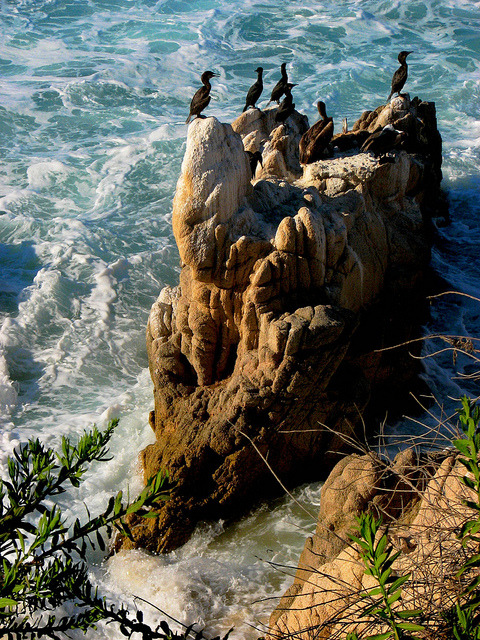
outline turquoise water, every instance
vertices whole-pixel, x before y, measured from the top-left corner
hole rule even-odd
[[[452,225],[438,229],[432,265],[453,289],[479,295],[480,77],[480,3],[461,1],[306,1],[143,0],[4,0],[0,5],[0,269],[0,462],[18,443],[35,434],[53,446],[61,434],[74,435],[95,422],[101,426],[109,417],[120,416],[120,427],[112,443],[115,460],[93,471],[80,493],[67,497],[64,504],[74,515],[82,512],[82,500],[98,509],[118,487],[139,487],[135,454],[153,438],[146,420],[153,401],[145,348],[145,328],[149,309],[163,285],[178,281],[179,260],[170,225],[171,204],[184,150],[189,102],[205,68],[217,72],[208,113],[229,122],[239,114],[259,63],[265,68],[265,105],[283,62],[287,62],[297,108],[314,119],[316,100],[323,99],[339,130],[344,116],[351,123],[365,110],[386,100],[399,49],[414,50],[409,59],[410,76],[404,90],[436,103],[440,130],[444,140],[444,182],[451,203]],[[95,578],[119,600],[137,592],[188,623],[198,619],[223,630],[235,623],[241,635],[257,635],[239,622],[246,617],[252,624],[273,608],[272,600],[252,606],[251,602],[278,594],[288,580],[255,556],[283,564],[294,563],[312,520],[290,503],[278,503],[274,517],[266,509],[224,533],[220,524],[202,529],[185,549],[160,560],[136,551],[113,561],[107,570],[91,561]],[[480,307],[475,301],[446,297],[432,305],[432,321],[425,331],[479,335]],[[450,354],[428,361],[428,377],[438,398],[477,392],[472,382],[450,379],[453,369]],[[318,486],[299,491],[307,503],[318,500]],[[472,369],[461,359],[456,368],[466,374]]]

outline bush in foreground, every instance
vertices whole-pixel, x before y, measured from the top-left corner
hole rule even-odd
[[[89,580],[86,559],[88,547],[106,549],[105,541],[115,530],[126,536],[131,536],[125,517],[133,512],[146,518],[155,516],[153,509],[169,497],[170,485],[167,475],[160,473],[153,477],[135,501],[125,503],[121,492],[111,498],[104,512],[92,517],[89,512],[87,522],[81,523],[77,518],[71,527],[67,525],[60,509],[51,499],[65,492],[69,484],[78,487],[90,463],[109,460],[107,446],[118,421],[112,421],[103,433],[96,428],[84,434],[75,446],[63,436],[60,453],[47,448],[37,439],[32,439],[15,451],[8,461],[8,478],[0,482],[0,556],[2,563],[0,570],[0,637],[10,640],[21,638],[44,638],[65,639],[69,631],[95,629],[98,621],[117,624],[120,632],[128,638],[133,634],[146,640],[184,640],[190,635],[198,639],[204,636],[187,626],[181,634],[173,632],[164,620],[155,629],[144,623],[142,612],[137,610],[133,616],[126,607],[110,604],[99,593]],[[75,613],[69,616],[59,614],[59,607],[67,603],[75,604]]]
[[[480,408],[464,396],[458,416],[462,435],[451,442],[459,455],[459,461],[466,473],[459,480],[469,491],[468,498],[462,501],[469,514],[456,535],[466,551],[465,558],[453,577],[457,582],[455,602],[441,613],[444,621],[443,630],[435,629],[437,636],[454,640],[480,640]],[[374,578],[377,586],[359,595],[368,602],[359,610],[359,618],[374,619],[383,629],[383,633],[363,635],[364,640],[413,640],[429,637],[429,612],[421,609],[405,609],[402,605],[402,587],[411,579],[411,574],[396,575],[391,566],[400,555],[389,546],[387,533],[381,529],[381,518],[377,519],[370,514],[364,513],[358,519],[357,535],[350,535],[351,540],[359,546],[366,574]],[[356,632],[350,632],[345,640],[360,640]]]

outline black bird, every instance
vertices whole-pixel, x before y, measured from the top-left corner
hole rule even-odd
[[[197,90],[192,99],[190,106],[190,112],[186,122],[188,124],[192,116],[199,117],[206,117],[199,114],[208,106],[211,98],[210,93],[211,88],[210,79],[213,77],[219,77],[219,75],[211,71],[205,71],[201,76],[201,81],[203,85],[200,89]]]
[[[325,104],[322,100],[317,103],[317,108],[321,117],[311,128],[303,134],[299,144],[299,159],[301,164],[308,164],[320,160],[325,150],[332,139],[334,128],[333,119],[327,116]]]
[[[247,110],[249,106],[255,107],[255,103],[259,98],[263,90],[263,79],[262,81],[263,67],[259,67],[255,70],[258,74],[256,82],[250,87],[246,97],[246,102],[243,111]]]
[[[262,155],[259,150],[255,152],[247,151],[246,152],[249,158],[249,162],[252,174],[252,178],[256,177],[255,176],[257,166],[258,162],[263,167],[262,159]]]
[[[281,103],[275,115],[275,122],[285,122],[288,117],[294,112],[295,106],[293,102],[293,97],[291,91],[292,88],[298,84],[288,83],[287,82],[285,90],[285,97]]]
[[[387,103],[395,92],[401,95],[400,92],[405,84],[408,76],[408,67],[406,61],[407,56],[413,51],[401,51],[398,56],[398,61],[400,62],[400,66],[395,72],[392,79],[391,91],[389,96],[387,99]]]
[[[277,83],[273,89],[271,95],[270,99],[268,104],[273,101],[279,103],[280,99],[285,93],[286,87],[288,83],[288,76],[286,70],[286,63],[281,63],[281,79]]]
[[[406,135],[404,132],[396,130],[393,125],[389,124],[379,131],[372,133],[363,144],[360,150],[362,152],[371,152],[377,157],[383,156],[400,145]]]

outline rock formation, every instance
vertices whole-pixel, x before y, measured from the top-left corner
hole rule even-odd
[[[331,452],[341,447],[341,438],[330,430],[349,432],[357,426],[372,395],[394,373],[398,382],[400,370],[374,349],[406,337],[395,332],[400,325],[407,334],[409,309],[401,293],[412,300],[429,262],[428,218],[439,202],[441,147],[433,104],[400,99],[362,118],[356,129],[371,129],[392,121],[408,130],[408,147],[382,162],[357,150],[309,165],[303,170],[298,159],[298,142],[309,122],[297,112],[279,127],[274,120],[275,109],[246,111],[230,126],[213,118],[197,119],[189,126],[187,146],[173,206],[173,227],[182,265],[179,287],[164,289],[152,308],[147,329],[148,354],[156,404],[150,420],[157,440],[141,454],[146,477],[166,468],[176,483],[171,499],[161,508],[157,519],[130,522],[136,545],[163,552],[184,543],[199,520],[240,516],[256,501],[281,490],[270,468],[286,486],[325,476],[334,463]],[[264,165],[257,166],[254,184],[246,151],[261,151]],[[398,305],[388,312],[369,313],[388,298]]]
[[[293,637],[303,640],[313,638],[345,638],[348,632],[375,634],[386,631],[358,614],[366,602],[359,594],[376,586],[375,579],[366,574],[358,545],[351,543],[348,533],[355,533],[355,517],[365,510],[381,516],[388,529],[380,530],[379,535],[387,531],[389,545],[401,553],[392,566],[394,578],[411,573],[410,580],[403,586],[401,609],[423,609],[428,620],[429,637],[434,637],[446,622],[442,614],[455,605],[460,584],[455,575],[464,561],[466,551],[458,537],[462,524],[469,518],[476,518],[476,512],[466,507],[464,501],[474,497],[461,481],[466,469],[453,452],[444,454],[440,459],[419,460],[413,450],[407,450],[398,455],[392,466],[388,467],[372,454],[362,456],[352,455],[345,458],[335,467],[322,489],[322,499],[317,528],[314,536],[308,539],[301,557],[293,585],[289,588],[271,617],[269,639]],[[476,553],[475,547],[466,552]]]

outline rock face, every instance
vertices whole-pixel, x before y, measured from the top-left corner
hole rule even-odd
[[[269,638],[295,637],[304,640],[314,637],[322,639],[344,637],[350,632],[374,634],[386,631],[358,614],[367,601],[359,594],[379,585],[365,571],[358,545],[350,543],[348,535],[355,530],[355,516],[365,511],[381,514],[386,525],[389,545],[401,553],[392,566],[393,577],[411,574],[410,580],[403,586],[401,609],[424,609],[430,637],[446,623],[441,614],[454,605],[458,596],[459,582],[455,575],[467,556],[457,535],[466,519],[476,518],[476,512],[466,507],[463,501],[474,498],[461,481],[466,469],[454,454],[445,454],[441,460],[420,461],[411,449],[398,455],[392,467],[388,468],[374,455],[348,456],[335,467],[322,489],[322,501],[315,535],[308,539],[301,557],[294,583],[288,590],[270,619]],[[474,547],[466,552],[477,553]]]
[[[164,289],[152,308],[147,330],[149,360],[156,405],[150,421],[157,440],[142,453],[146,478],[161,468],[169,471],[177,485],[156,519],[131,523],[136,544],[157,551],[168,551],[187,540],[198,520],[242,515],[257,499],[280,492],[269,465],[286,486],[325,476],[334,463],[330,451],[340,448],[341,439],[323,426],[347,433],[354,429],[373,392],[390,377],[384,357],[372,348],[400,339],[393,328],[400,307],[406,315],[398,323],[406,330],[407,305],[400,301],[401,291],[411,299],[430,259],[426,219],[438,201],[441,159],[433,104],[400,102],[401,109],[388,105],[363,123],[414,118],[408,151],[399,151],[386,162],[357,152],[308,165],[303,172],[298,160],[298,142],[309,123],[297,112],[282,125],[275,126],[275,108],[262,112],[254,108],[242,114],[231,126],[213,118],[197,119],[189,126],[186,151],[173,205],[173,227],[182,265],[179,287]],[[375,318],[368,311],[389,297],[402,305],[389,315],[382,312]],[[254,185],[245,149],[262,152],[263,166],[258,165]]]

